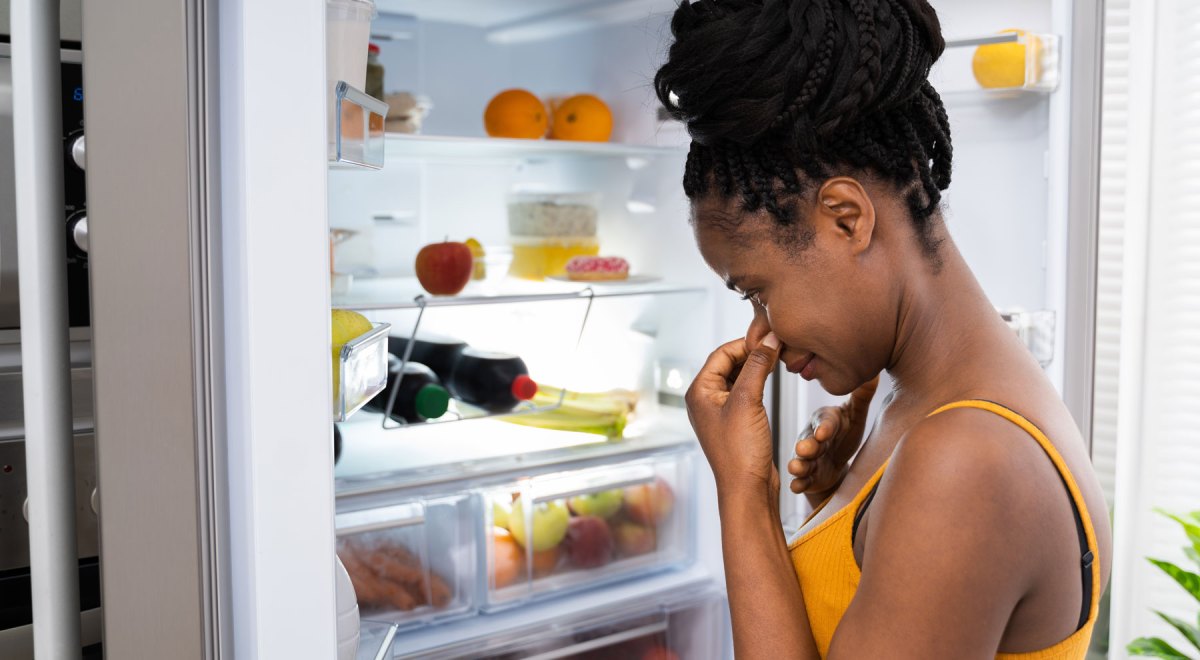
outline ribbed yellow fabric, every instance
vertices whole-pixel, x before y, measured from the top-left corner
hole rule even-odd
[[[864,500],[882,477],[887,466],[886,460],[850,503],[789,545],[789,553],[801,587],[811,628],[821,657],[826,658],[836,629],[854,597],[861,575],[852,548],[853,520]],[[952,409],[969,407],[986,410],[1001,416],[1019,426],[1033,437],[1047,454],[1061,475],[1078,509],[1084,525],[1088,547],[1095,557],[1092,566],[1093,587],[1088,619],[1084,626],[1062,641],[1046,649],[1018,654],[996,654],[997,660],[1078,660],[1085,657],[1098,610],[1101,588],[1100,562],[1095,534],[1084,499],[1069,469],[1053,445],[1040,429],[1018,414],[1002,406],[988,401],[967,400],[948,404],[933,412],[930,416]]]

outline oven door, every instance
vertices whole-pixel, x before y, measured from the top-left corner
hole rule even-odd
[[[72,327],[86,327],[90,325],[87,259],[85,161],[83,134],[81,51],[64,49],[60,53],[62,64],[63,131],[64,163],[63,259],[67,273],[69,322]],[[9,44],[0,43],[0,330],[20,328],[18,281],[12,94],[12,73]]]

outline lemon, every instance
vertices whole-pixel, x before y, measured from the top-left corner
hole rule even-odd
[[[342,347],[348,342],[370,331],[373,327],[372,323],[362,315],[354,311],[334,309],[331,314],[332,359],[334,400],[337,401],[340,397],[340,355]]]
[[[972,61],[972,70],[975,78],[982,87],[987,89],[1006,88],[1019,88],[1026,84],[1026,41],[1034,39],[1030,52],[1037,64],[1038,44],[1036,38],[1023,30],[1007,29],[1000,33],[1016,33],[1023,41],[980,45],[975,51]],[[1032,83],[1036,81],[1040,73],[1034,70]]]
[[[468,238],[465,242],[473,257],[473,267],[472,280],[481,280],[485,279],[486,273],[485,264],[483,260],[485,256],[485,252],[480,242],[473,238]]]

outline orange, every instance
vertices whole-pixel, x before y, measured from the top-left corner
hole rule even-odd
[[[544,105],[534,94],[522,89],[509,89],[495,96],[489,103],[484,114],[485,130],[490,137],[537,139],[545,136],[549,119]]]
[[[613,127],[613,118],[609,107],[595,95],[583,94],[569,97],[555,107],[549,136],[554,139],[604,142],[610,139]]]
[[[499,527],[494,527],[492,531],[492,549],[491,576],[492,588],[499,589],[514,583],[518,580],[525,571],[523,550],[508,531]]]

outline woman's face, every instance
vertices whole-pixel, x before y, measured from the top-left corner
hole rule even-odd
[[[889,271],[882,232],[875,226],[874,208],[864,189],[856,181],[851,189],[828,191],[825,185],[811,203],[801,202],[801,227],[790,240],[765,211],[748,214],[732,203],[708,197],[693,202],[693,228],[701,254],[715,273],[753,306],[754,316],[745,336],[751,350],[772,330],[782,342],[781,363],[807,380],[817,380],[825,390],[836,395],[847,394],[888,366],[896,334],[899,284]],[[730,214],[741,214],[740,222]]]

